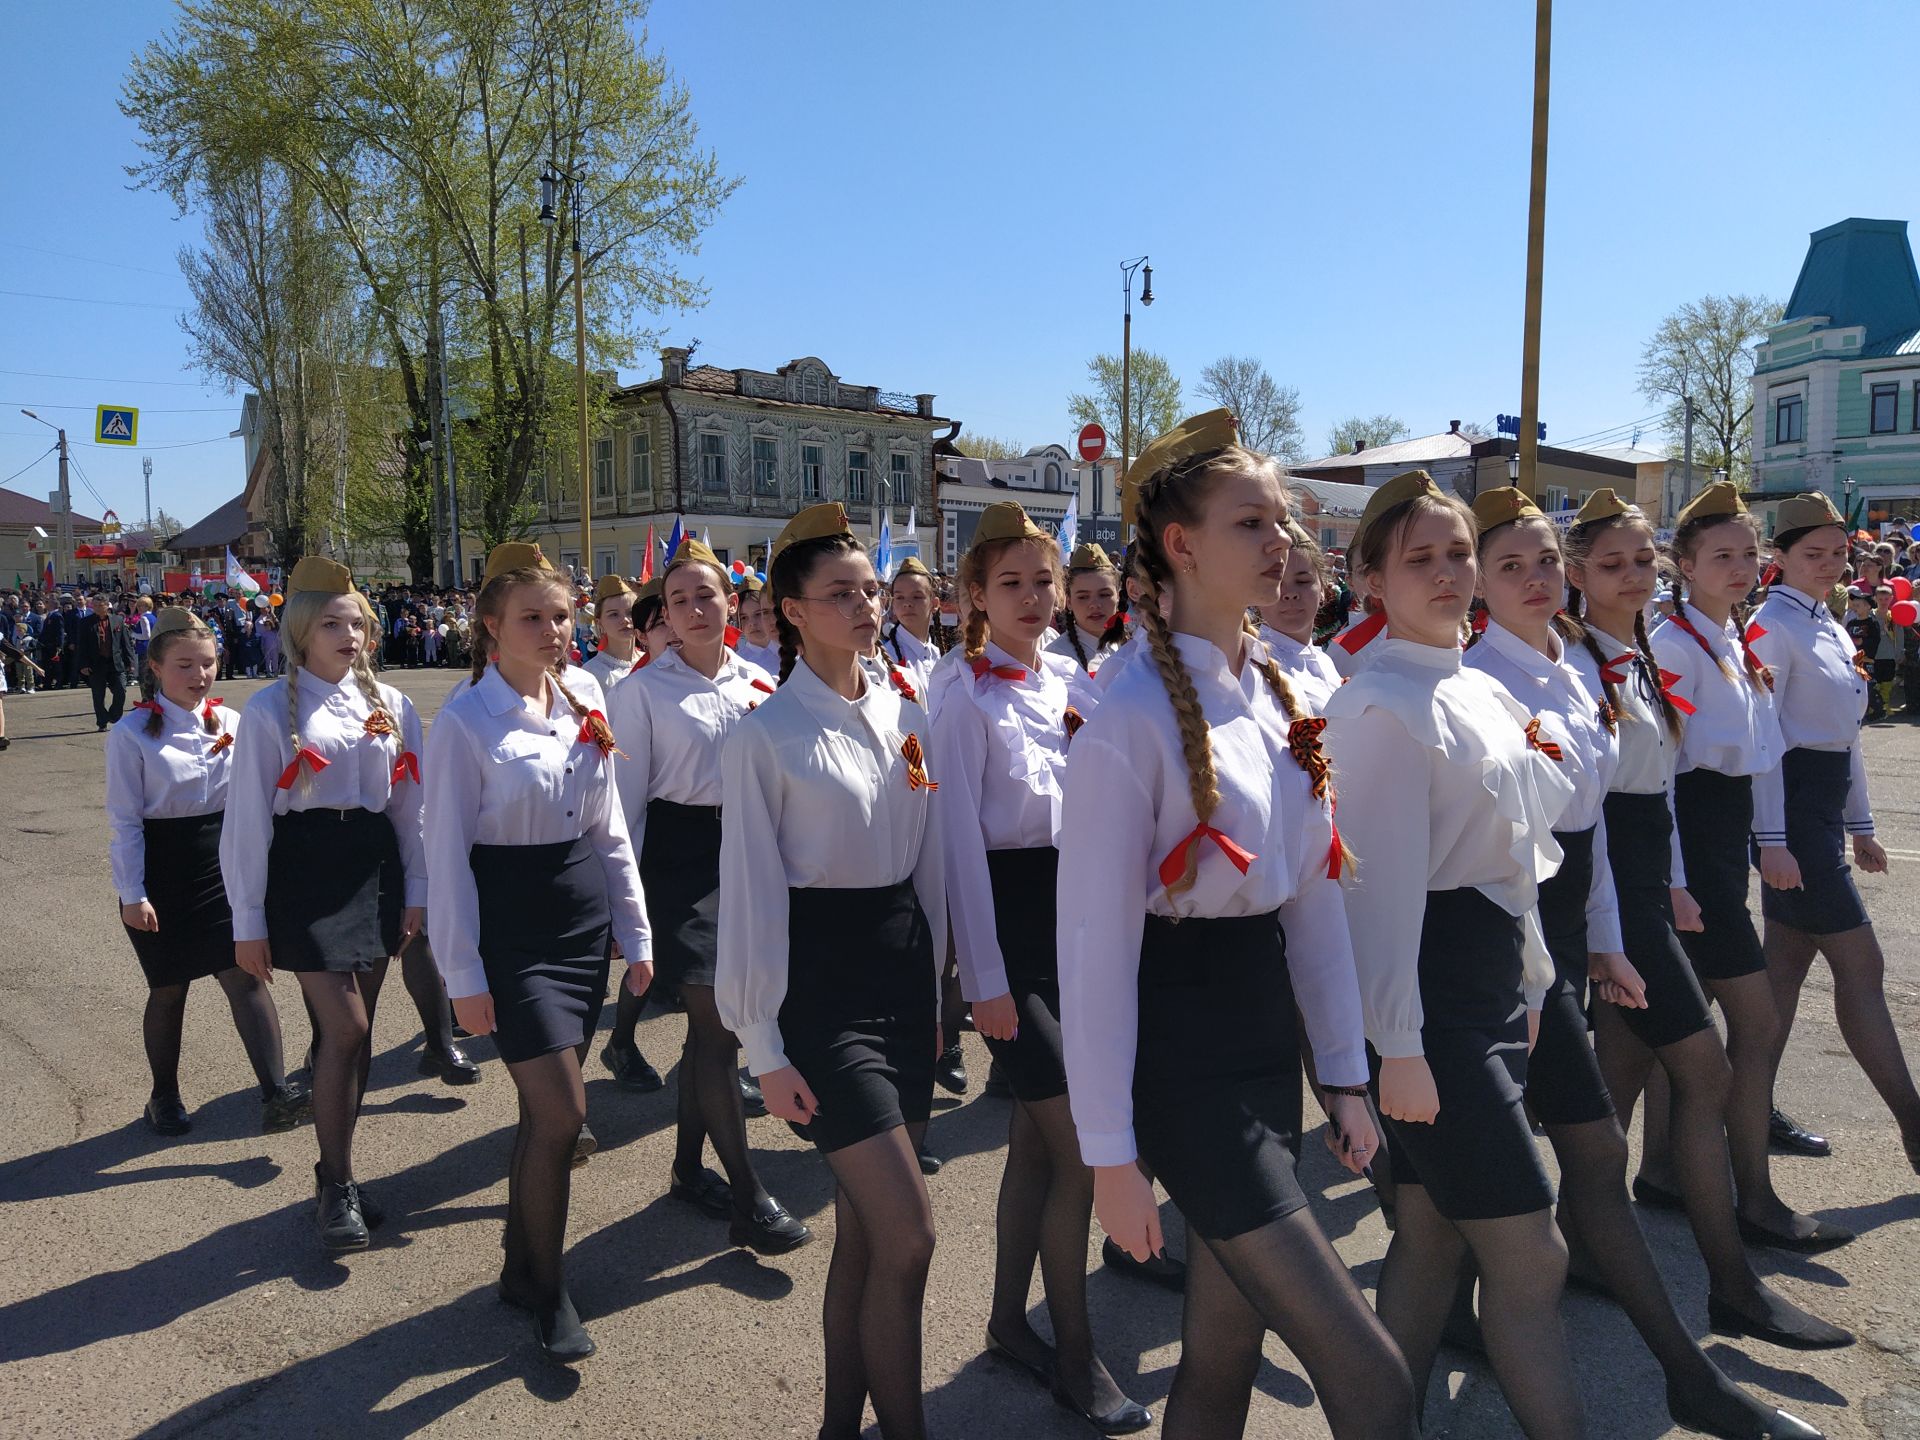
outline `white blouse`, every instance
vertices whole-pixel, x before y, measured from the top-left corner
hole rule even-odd
[[[1116,647],[1111,647],[1100,664],[1097,674],[1092,679],[1101,692],[1109,691],[1122,673],[1140,659],[1148,648],[1147,625],[1142,621],[1129,626],[1126,640]]]
[[[1369,647],[1378,640],[1385,638],[1386,618],[1384,612],[1355,611],[1347,625],[1327,642],[1325,652],[1339,676],[1349,677],[1356,673],[1371,656]]]
[[[480,915],[470,852],[473,845],[528,846],[567,843],[586,836],[601,859],[614,935],[627,964],[651,959],[649,925],[632,846],[613,789],[619,763],[582,735],[582,724],[556,686],[549,686],[548,706],[522,696],[491,665],[483,678],[448,702],[437,715],[428,744],[425,767],[427,858],[431,880],[428,925],[435,960],[452,998],[483,994],[488,988],[479,949]],[[577,701],[592,711],[606,704],[595,686],[576,686],[571,675],[568,682]]]
[[[613,690],[619,681],[634,673],[643,652],[637,650],[633,661],[622,661],[610,651],[604,649],[595,652],[580,668],[591,674],[604,693],[610,698]]]
[[[1067,684],[1043,664],[1037,671],[1025,666],[989,640],[981,657],[989,666],[942,688],[932,714],[931,763],[943,789],[935,806],[945,860],[945,885],[963,994],[971,1002],[1008,994],[1009,986],[995,925],[995,905],[986,852],[1052,846],[1057,829],[1067,751],[1065,716],[1070,703]]]
[[[202,725],[202,710],[184,710],[161,693],[155,698],[162,715],[161,733],[151,737],[145,732],[151,713],[144,705],[134,707],[109,732],[106,748],[106,809],[110,832],[110,867],[123,906],[146,900],[143,820],[184,818],[215,813],[225,808],[238,712],[210,699],[202,707],[212,707],[219,731],[209,735]]]
[[[1614,678],[1618,758],[1608,787],[1610,792],[1641,795],[1662,794],[1667,798],[1670,816],[1674,775],[1680,744],[1668,731],[1665,715],[1659,702],[1660,678],[1656,668],[1635,646],[1590,626],[1589,631],[1605,657],[1608,676]],[[1583,647],[1570,647],[1568,658],[1596,703],[1607,698],[1600,666]],[[1686,877],[1677,823],[1670,828],[1670,886],[1685,889]]]
[[[1178,723],[1155,666],[1130,665],[1071,743],[1060,832],[1058,940],[1063,1038],[1071,1107],[1084,1161],[1097,1166],[1133,1160],[1132,1088],[1138,1029],[1138,972],[1145,916],[1240,917],[1278,910],[1285,930],[1287,966],[1324,1083],[1364,1084],[1368,1075],[1354,962],[1338,881],[1329,876],[1334,838],[1331,799],[1315,799],[1311,779],[1289,752],[1291,723],[1258,668],[1243,658],[1237,676],[1218,647],[1196,636],[1173,636],[1207,721],[1221,798],[1209,824],[1247,859],[1245,872],[1213,836],[1198,836]],[[1159,866],[1189,842],[1200,847],[1194,887],[1170,901]]]
[[[1555,827],[1565,834],[1593,829],[1593,860],[1586,913],[1589,952],[1617,953],[1623,949],[1617,898],[1608,854],[1603,805],[1618,763],[1617,716],[1611,725],[1572,662],[1569,650],[1557,633],[1549,630],[1549,641],[1558,654],[1552,660],[1499,623],[1490,621],[1479,642],[1465,652],[1465,665],[1493,676],[1530,714],[1541,719],[1542,736],[1561,747],[1561,772],[1575,790]]]
[[[1314,715],[1320,714],[1331,695],[1344,681],[1329,654],[1318,645],[1300,642],[1262,622],[1258,633],[1274,660],[1293,685],[1302,701]]]
[[[723,647],[720,667],[711,680],[686,663],[679,652],[670,650],[618,686],[608,700],[608,718],[626,758],[614,771],[627,827],[636,853],[643,849],[647,803],[655,798],[693,807],[721,805],[720,751],[723,742],[740,719],[775,692],[773,680],[764,670]]]
[[[780,665],[780,656],[778,643],[764,646],[755,644],[742,637],[732,648],[741,659],[760,668],[777,681]]]
[[[1090,677],[1096,676],[1105,662],[1124,642],[1103,644],[1101,636],[1084,630],[1070,620],[1071,629],[1062,633],[1045,647],[1048,653],[1064,657],[1081,669],[1079,653],[1074,650],[1073,638],[1076,632],[1088,660],[1083,670]]]
[[[1749,640],[1756,655],[1774,674],[1773,701],[1782,738],[1781,753],[1797,748],[1850,753],[1850,782],[1844,810],[1845,829],[1851,834],[1872,836],[1874,829],[1859,726],[1868,704],[1868,681],[1854,665],[1854,642],[1823,601],[1781,584],[1773,586],[1753,620]],[[1756,779],[1754,832],[1758,845],[1777,848],[1786,844],[1784,779],[1779,765]]]
[[[1674,618],[1665,620],[1649,637],[1659,667],[1678,675],[1669,692],[1694,706],[1683,731],[1677,773],[1703,767],[1730,776],[1758,776],[1778,766],[1782,752],[1779,726],[1771,694],[1748,678],[1741,645],[1730,620],[1718,626],[1688,602],[1681,611],[1693,634]]]
[[[880,646],[882,657],[888,667],[900,669],[918,696],[924,696],[927,679],[942,653],[929,642],[918,639],[902,626],[890,625],[885,628]]]
[[[788,1065],[778,1017],[788,988],[789,888],[870,889],[911,879],[935,941],[930,982],[938,995],[947,919],[939,832],[931,822],[932,784],[913,784],[905,751],[911,738],[923,754],[923,780],[940,781],[924,759],[929,725],[924,711],[889,687],[870,682],[857,700],[842,699],[801,660],[779,691],[737,725],[721,749],[723,811],[716,997],[722,1019],[740,1039],[751,1071],[758,1076]]]
[[[1557,872],[1563,855],[1551,832],[1574,794],[1559,765],[1528,743],[1525,728],[1532,716],[1491,676],[1464,667],[1460,650],[1383,637],[1367,645],[1368,662],[1328,703],[1326,737],[1335,765],[1341,831],[1356,856],[1357,877],[1344,891],[1369,1039],[1384,1058],[1423,1055],[1418,960],[1428,892],[1474,887],[1523,924],[1523,994],[1529,1009],[1538,1009],[1555,973],[1537,919],[1538,884]]]
[[[427,904],[427,870],[422,833],[421,757],[423,749],[421,721],[409,698],[389,685],[377,684],[383,707],[398,723],[398,734],[377,735],[365,729],[373,710],[350,671],[336,686],[301,668],[251,696],[237,728],[232,775],[220,850],[223,879],[232,908],[235,941],[266,940],[265,894],[274,816],[294,811],[359,808],[387,814],[394,828],[405,877],[404,905],[415,908]],[[295,759],[289,721],[288,691],[296,676],[301,754]]]

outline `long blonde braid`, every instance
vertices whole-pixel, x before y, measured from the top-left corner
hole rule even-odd
[[[1171,630],[1160,608],[1159,579],[1154,572],[1158,560],[1148,555],[1158,547],[1147,542],[1144,528],[1135,535],[1143,589],[1142,610],[1148,630],[1149,648],[1174,711],[1188,776],[1190,799],[1199,823],[1208,825],[1221,799],[1210,741],[1210,728],[1191,679],[1172,640]],[[1169,899],[1187,892],[1195,883],[1201,847],[1188,846],[1183,874],[1165,889]]]

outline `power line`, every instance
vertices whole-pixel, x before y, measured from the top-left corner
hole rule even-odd
[[[20,469],[0,482],[0,486],[8,485],[56,451],[58,447],[56,443]]]
[[[141,386],[164,386],[190,388],[209,388],[200,382],[188,381],[135,380],[122,377],[105,377],[73,375],[0,369],[0,375],[6,375],[31,378],[50,378],[63,380]]]
[[[0,401],[0,406],[12,406],[30,409],[50,409],[86,412],[94,410],[98,407],[90,405],[63,404],[47,402]],[[234,407],[230,404],[216,407],[157,408],[138,407],[146,414],[215,413],[230,412]]]
[[[179,279],[178,272],[166,272],[140,266],[24,244],[12,241],[0,241],[0,246],[72,261],[78,261],[147,274],[169,279]]]
[[[0,294],[14,297],[109,306],[123,308],[144,308],[178,313],[186,309],[185,305],[72,296],[20,291],[0,288]]]

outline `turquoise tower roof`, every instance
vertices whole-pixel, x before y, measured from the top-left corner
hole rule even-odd
[[[1864,326],[1863,356],[1895,353],[1920,330],[1920,278],[1908,239],[1906,221],[1849,218],[1812,234],[1809,250],[1783,316],[1785,320],[1825,315],[1835,327]]]

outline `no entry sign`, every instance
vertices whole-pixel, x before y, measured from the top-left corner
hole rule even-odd
[[[1107,450],[1108,440],[1107,434],[1101,425],[1090,422],[1081,428],[1077,436],[1077,451],[1082,461],[1089,464],[1097,463],[1103,458]]]

